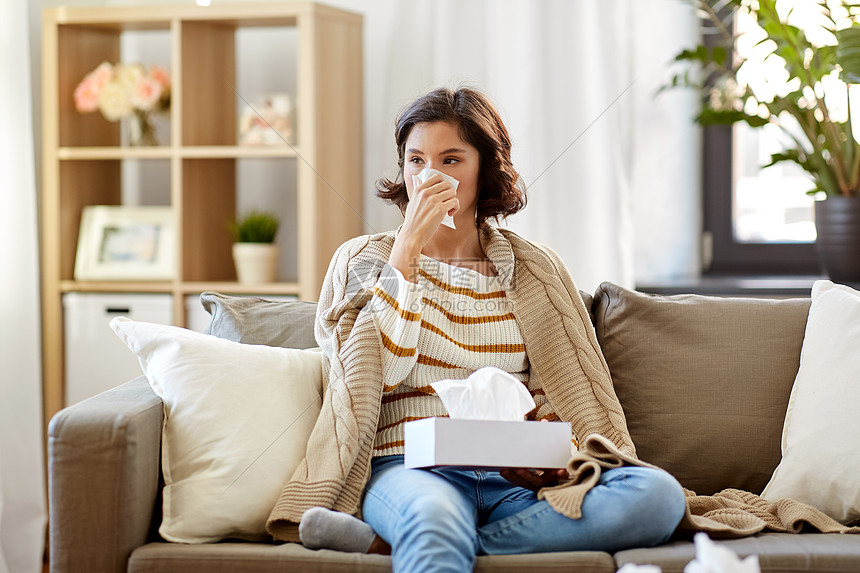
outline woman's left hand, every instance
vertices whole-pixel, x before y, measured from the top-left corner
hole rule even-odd
[[[500,475],[515,485],[536,491],[544,487],[556,486],[560,481],[568,479],[568,473],[566,469],[558,469],[542,470],[519,468],[513,469],[501,470]]]

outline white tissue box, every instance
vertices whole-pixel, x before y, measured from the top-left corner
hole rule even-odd
[[[489,469],[512,468],[565,468],[572,454],[571,429],[567,422],[505,421],[480,420],[433,417],[405,423],[405,468],[422,468],[448,466]]]

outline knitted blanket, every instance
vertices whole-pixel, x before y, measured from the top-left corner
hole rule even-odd
[[[811,506],[789,499],[769,502],[755,494],[735,489],[726,489],[711,496],[699,496],[695,492],[685,489],[687,508],[678,531],[696,532],[704,531],[714,538],[732,538],[752,535],[763,531],[798,533],[807,525],[823,533],[860,533],[860,527],[850,527],[843,525]],[[587,492],[596,484],[603,470],[629,465],[649,467],[653,466],[619,451],[610,441],[599,435],[593,433],[581,443],[578,451],[570,460],[567,467],[571,480],[556,487],[542,489],[537,496],[541,499],[546,499],[555,510],[574,519],[581,517],[581,505]]]

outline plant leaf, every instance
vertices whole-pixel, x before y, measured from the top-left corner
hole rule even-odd
[[[767,124],[769,120],[753,115],[749,115],[742,111],[728,110],[717,110],[706,108],[701,111],[699,115],[695,118],[696,122],[704,126],[717,125],[731,125],[735,123],[743,121],[752,127],[760,127]]]
[[[847,83],[854,84],[860,83],[860,24],[855,24],[852,27],[836,31],[835,34],[837,38],[838,44],[835,51],[835,61],[842,69],[840,78]]]

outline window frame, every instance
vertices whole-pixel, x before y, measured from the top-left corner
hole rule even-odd
[[[735,240],[733,226],[733,148],[734,142],[732,126],[710,126],[703,129],[703,229],[710,237],[711,251],[705,262],[709,263],[703,272],[710,275],[731,274],[764,275],[809,275],[821,273],[814,243],[742,243]]]

